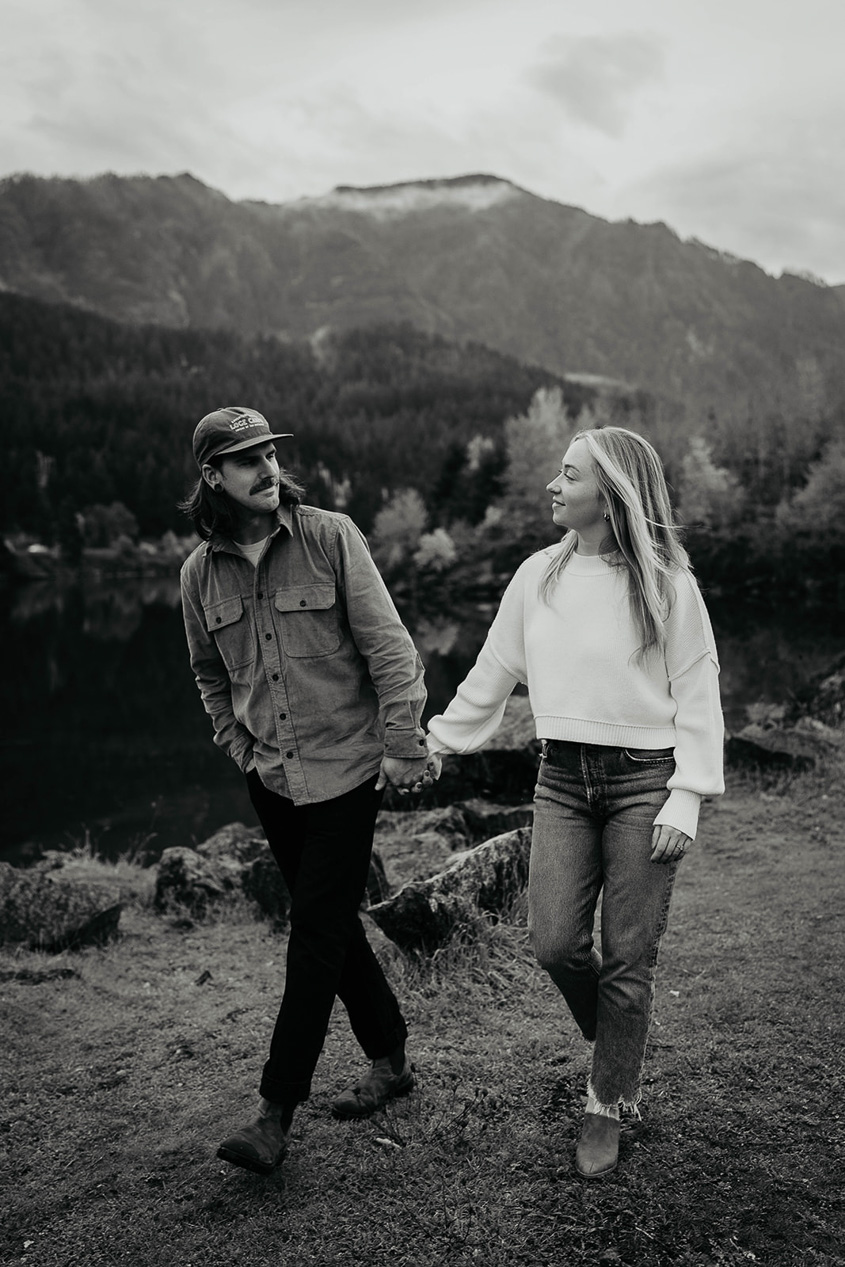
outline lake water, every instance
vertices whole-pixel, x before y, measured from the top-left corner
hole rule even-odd
[[[154,858],[166,846],[199,842],[225,822],[256,822],[237,768],[215,748],[187,660],[176,579],[61,588],[39,583],[4,589],[0,615],[3,662],[3,823],[0,858],[19,863],[38,857],[45,848],[69,848],[87,841],[110,857],[132,848]],[[749,704],[780,702],[839,654],[845,645],[845,613],[737,610],[734,604],[710,604],[722,665],[722,692],[729,730],[744,725]],[[441,710],[474,660],[493,610],[474,609],[409,624],[427,669],[429,703],[426,716]]]

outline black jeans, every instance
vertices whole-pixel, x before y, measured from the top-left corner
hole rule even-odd
[[[366,938],[358,912],[366,887],[376,818],[383,794],[375,791],[375,776],[345,795],[323,802],[301,806],[266,789],[255,770],[246,775],[250,797],[291,895],[290,928],[284,992],[260,1086],[260,1094],[269,1100],[290,1103],[308,1099],[313,1075],[326,1035],[336,995],[346,1008],[354,1034],[370,1061],[387,1056],[407,1038],[407,1028],[395,997]]]

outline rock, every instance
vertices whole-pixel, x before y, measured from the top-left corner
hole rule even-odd
[[[518,749],[486,749],[477,753],[464,756],[448,755],[444,756],[441,777],[427,795],[436,805],[443,805],[478,796],[495,803],[520,804],[532,799],[536,783],[540,749],[539,742],[535,741],[528,746]]]
[[[842,747],[842,737],[823,726],[804,723],[794,727],[780,727],[751,724],[726,741],[725,750],[728,761],[732,764],[777,769],[807,770],[823,762]]]
[[[268,846],[263,832],[257,828],[251,828],[240,822],[235,822],[222,827],[209,838],[196,846],[196,853],[236,875],[241,869],[258,858],[268,854]]]
[[[443,769],[440,779],[424,794],[427,805],[448,806],[476,796],[495,803],[521,804],[532,799],[538,771],[540,744],[536,737],[536,729],[527,694],[510,696],[502,724],[480,752],[463,756],[447,755],[443,757]],[[384,803],[386,810],[402,810],[407,808],[407,797],[401,797],[392,789],[388,789]]]
[[[157,909],[164,910],[177,906],[183,907],[195,914],[204,914],[210,904],[223,898],[235,889],[235,882],[229,867],[204,857],[198,851],[187,847],[177,846],[164,850],[158,863],[154,901]]]
[[[497,835],[523,827],[532,825],[534,814],[533,803],[506,806],[477,799],[473,799],[462,803],[460,807],[466,825],[470,843],[476,843],[488,840]]]
[[[789,710],[788,716],[790,720],[797,720],[801,718],[812,718],[828,727],[841,728],[845,719],[845,655],[841,655],[821,672],[813,676],[804,688],[798,693]]]
[[[530,825],[533,819],[533,805],[524,805],[516,807],[491,804],[478,798],[449,806],[430,809],[418,808],[420,802],[412,802],[404,812],[382,811],[378,818],[375,837],[389,880],[394,887],[400,887],[413,879],[425,878],[444,869],[452,859],[455,852],[517,827]]]
[[[103,944],[117,935],[122,905],[115,890],[107,885],[65,880],[53,872],[20,870],[7,863],[0,863],[0,941],[22,944],[51,953],[78,949],[84,946]]]
[[[240,892],[259,907],[279,931],[286,926],[290,905],[288,888],[262,833],[241,823],[232,823],[222,828],[195,848],[175,847],[164,851],[158,864],[154,900],[159,911],[181,907],[198,916],[204,915],[210,906]],[[383,901],[391,891],[381,858],[374,851],[367,888],[370,901]]]
[[[245,895],[256,903],[262,912],[273,921],[275,927],[280,930],[286,925],[290,906],[290,895],[285,881],[265,840],[261,839],[262,851],[253,859],[244,865],[240,875],[240,885]]]
[[[397,889],[412,879],[425,877],[443,869],[451,859],[456,848],[464,848],[470,841],[468,825],[461,809],[457,806],[427,810],[417,809],[401,812],[382,811],[377,819],[375,841],[389,884]]]
[[[458,855],[446,869],[426,879],[410,881],[391,898],[370,908],[369,915],[388,937],[403,949],[430,953],[445,942],[461,925],[471,925],[479,912],[502,913],[527,884],[531,833],[526,826],[503,834]]]

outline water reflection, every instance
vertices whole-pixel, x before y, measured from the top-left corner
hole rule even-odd
[[[0,856],[16,859],[37,855],[43,847],[64,847],[89,835],[95,844],[113,854],[134,846],[155,855],[165,846],[199,841],[225,821],[255,821],[239,772],[212,744],[210,724],[203,711],[187,660],[177,577],[85,586],[32,583],[7,590],[0,611],[0,630],[6,667],[1,688],[5,724],[0,741],[7,791]],[[802,617],[802,613],[757,613],[712,607],[722,663],[722,689],[730,729],[743,725],[748,704],[781,701],[842,651],[845,615]],[[426,668],[430,714],[443,708],[476,656],[494,612],[494,604],[428,615],[410,623]]]

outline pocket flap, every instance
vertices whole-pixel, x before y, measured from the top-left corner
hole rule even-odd
[[[335,587],[333,583],[324,583],[290,587],[277,591],[274,600],[276,609],[281,612],[292,612],[306,610],[327,610],[333,607],[335,603]]]
[[[241,596],[232,596],[204,607],[208,631],[212,633],[239,620],[243,613],[243,605]]]

